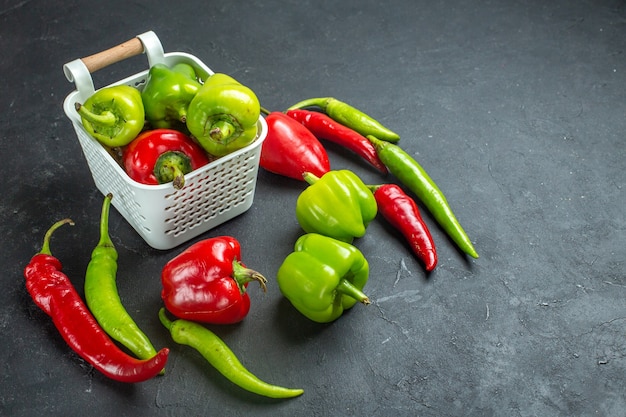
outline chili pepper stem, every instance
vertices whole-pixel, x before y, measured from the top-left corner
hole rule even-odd
[[[336,288],[337,291],[351,297],[360,302],[366,305],[371,304],[370,298],[366,295],[349,281],[344,278],[340,280],[339,284]]]
[[[308,107],[318,107],[322,109],[325,109],[328,103],[333,98],[311,98],[299,102],[295,104],[288,108],[288,110],[292,110],[297,109]]]
[[[51,255],[50,245],[50,241],[53,233],[57,229],[66,224],[73,226],[75,223],[70,218],[66,218],[59,221],[55,223],[49,228],[44,237],[43,242],[42,248],[39,254]]]
[[[264,292],[268,291],[266,285],[267,279],[263,275],[256,271],[245,267],[238,261],[235,259],[232,264],[233,266],[233,277],[237,283],[242,293],[246,291],[245,284],[253,281],[257,281]]]
[[[105,197],[102,207],[100,223],[99,227],[100,229],[100,236],[98,244],[99,247],[114,247],[113,243],[110,237],[108,223],[110,208],[111,201],[113,197],[112,193],[108,193]]]
[[[318,181],[321,178],[310,172],[304,172],[303,174],[303,178],[310,186]]]
[[[75,106],[76,111],[83,117],[92,123],[100,124],[106,126],[113,126],[117,121],[116,116],[110,111],[105,111],[100,114],[96,114],[92,112],[84,106],[77,102]]]
[[[159,311],[158,315],[161,323],[167,330],[171,330],[172,325],[173,323],[167,316],[165,310],[166,309],[162,307]]]

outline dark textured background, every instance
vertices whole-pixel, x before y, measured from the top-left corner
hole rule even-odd
[[[0,7],[0,112],[2,167],[0,218],[2,285],[0,296],[0,415],[25,416],[150,416],[249,415],[280,416],[626,416],[625,144],[626,120],[626,2],[617,0],[545,1],[276,1],[254,3],[226,1],[112,1],[106,2],[2,1]],[[374,303],[368,307],[358,306],[332,325],[317,325],[303,318],[282,298],[273,277],[300,232],[294,213],[295,201],[304,184],[260,171],[254,206],[243,215],[201,236],[232,235],[242,242],[244,262],[271,278],[267,294],[251,288],[252,311],[240,326],[212,327],[255,374],[270,382],[306,389],[302,397],[281,402],[249,394],[228,383],[192,349],[175,345],[158,321],[160,270],[180,249],[158,251],[148,247],[117,212],[112,213],[110,232],[119,251],[118,286],[124,303],[156,345],[172,347],[166,376],[131,386],[108,381],[70,352],[46,315],[33,304],[24,288],[23,267],[40,247],[42,235],[52,222],[70,215],[77,225],[57,232],[51,247],[82,294],[83,275],[97,236],[97,220],[103,196],[96,190],[71,125],[60,105],[73,86],[63,77],[62,64],[113,46],[147,30],[155,30],[166,51],[184,51],[195,55],[215,71],[226,72],[253,88],[264,106],[277,111],[310,96],[334,96],[359,107],[402,135],[401,144],[437,181],[481,255],[477,260],[465,259],[425,213],[439,249],[439,267],[428,277],[400,238],[380,220],[372,223],[365,237],[355,242],[371,263],[371,278],[365,289]],[[352,169],[370,184],[386,180],[347,151],[328,145],[333,167]],[[146,68],[145,56],[133,58],[94,74],[97,88]]]

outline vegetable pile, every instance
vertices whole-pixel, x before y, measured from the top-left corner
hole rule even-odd
[[[90,310],[80,296],[68,277],[62,271],[61,262],[51,254],[49,243],[53,232],[64,224],[74,224],[70,219],[64,219],[52,225],[45,235],[41,251],[32,257],[24,272],[27,290],[36,304],[49,316],[65,341],[78,355],[107,377],[117,381],[129,383],[141,382],[151,378],[162,372],[168,358],[169,348],[164,348],[152,355],[154,348],[126,313],[116,294],[115,284],[113,280],[117,269],[115,260],[117,255],[113,246],[108,243],[105,236],[103,245],[99,245],[94,251],[86,279],[86,291],[102,291],[101,300]],[[136,354],[150,357],[140,360],[127,354],[112,341],[111,337],[132,348]],[[103,211],[103,217],[108,215]],[[118,329],[117,324],[123,325]]]
[[[116,160],[131,179],[143,184],[152,185],[171,183],[176,190],[184,187],[184,176],[218,158],[248,146],[257,138],[257,124],[260,114],[260,105],[257,97],[253,91],[228,75],[220,73],[211,74],[206,80],[200,79],[191,64],[180,62],[170,68],[164,64],[156,64],[151,67],[142,90],[125,85],[119,85],[102,88],[90,96],[83,104],[75,103],[76,110],[87,133],[102,144]]]
[[[314,321],[323,323],[335,320],[358,302],[369,305],[370,299],[361,291],[367,281],[369,268],[364,256],[352,243],[366,234],[367,227],[379,214],[404,237],[413,253],[428,272],[435,270],[438,259],[433,237],[411,193],[426,207],[441,227],[465,254],[477,258],[478,254],[453,212],[443,193],[418,162],[398,145],[400,136],[370,116],[351,105],[330,97],[305,99],[290,107],[283,113],[262,110],[267,116],[269,130],[261,152],[260,167],[275,174],[306,182],[309,186],[303,190],[296,201],[295,217],[306,234],[296,241],[295,251],[285,259],[277,274],[277,282],[282,293],[300,313]],[[322,140],[327,140],[346,148],[367,162],[382,175],[392,174],[398,182],[367,185],[351,170],[332,170]]]
[[[170,68],[162,64],[152,66],[142,90],[127,86],[103,87],[76,108],[86,131],[113,153],[130,178],[146,185],[170,183],[177,189],[184,187],[185,175],[255,141],[259,117],[265,117],[269,130],[261,148],[260,167],[270,172],[305,184],[296,201],[295,218],[304,233],[295,242],[293,251],[281,262],[275,281],[283,295],[302,316],[319,323],[333,322],[358,303],[366,305],[372,302],[363,290],[369,278],[369,261],[354,243],[365,235],[369,224],[378,217],[384,218],[408,242],[408,246],[427,272],[435,270],[438,261],[435,242],[417,203],[423,205],[461,251],[475,259],[479,256],[444,195],[420,164],[400,146],[400,136],[357,108],[331,97],[304,99],[282,112],[271,112],[261,107],[253,91],[226,74],[216,73],[201,81],[192,66],[181,62]],[[70,218],[55,222],[45,235],[43,246],[25,268],[26,287],[34,302],[49,315],[69,347],[104,375],[119,382],[136,383],[164,374],[169,348],[157,350],[123,306],[116,284],[118,254],[109,235],[108,222],[112,194],[108,194],[103,202],[99,225],[100,239],[93,251],[85,276],[84,302],[61,269],[61,262],[50,253],[51,234],[64,224],[73,224]],[[243,265],[240,244],[232,235],[201,239],[170,259],[161,269],[161,298],[164,303],[157,316],[173,341],[195,349],[224,376],[243,389],[271,398],[289,398],[301,395],[304,391],[268,384],[247,370],[227,345],[207,327],[237,323],[245,319],[251,307],[248,284],[256,281],[264,292],[269,281],[264,275]],[[330,141],[353,152],[381,175],[394,177],[380,184],[365,184],[354,171],[332,169],[323,141]]]
[[[108,193],[103,202],[100,223],[100,237],[87,268],[84,286],[85,302],[80,296],[68,276],[63,273],[61,262],[50,253],[50,240],[53,233],[61,226],[74,223],[71,219],[64,219],[53,224],[46,233],[41,251],[34,255],[25,269],[26,288],[32,299],[51,319],[68,346],[83,359],[108,378],[125,383],[139,383],[165,373],[165,366],[171,349],[165,347],[157,352],[148,337],[135,322],[123,305],[116,284],[118,254],[109,235],[108,222],[112,195]],[[163,302],[178,320],[171,321],[162,307],[158,314],[159,320],[168,331],[174,342],[194,348],[225,377],[238,386],[256,394],[273,398],[289,398],[301,395],[303,390],[282,387],[265,382],[246,369],[231,349],[214,333],[200,323],[229,324],[241,321],[249,311],[250,301],[245,289],[250,281],[258,281],[265,290],[266,279],[261,274],[244,266],[240,261],[240,245],[234,238],[225,236],[199,241],[169,261],[162,270]],[[126,348],[133,356],[126,353],[114,341]]]

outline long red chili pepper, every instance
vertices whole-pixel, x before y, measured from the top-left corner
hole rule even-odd
[[[294,110],[288,110],[286,114],[306,127],[319,139],[325,139],[351,150],[364,159],[382,173],[385,174],[388,172],[387,168],[380,159],[373,144],[365,137],[352,129],[337,122],[324,113],[306,110],[296,109]]]
[[[54,224],[46,233],[41,251],[34,256],[24,270],[27,290],[36,304],[51,317],[54,324],[67,344],[80,356],[109,378],[117,381],[131,383],[140,382],[156,376],[164,368],[169,352],[169,348],[162,348],[152,359],[140,360],[126,354],[104,332],[86,306],[67,276],[61,270],[61,262],[51,254],[49,243],[53,232],[64,224],[74,224],[70,219],[64,219]]]
[[[378,205],[379,213],[394,227],[402,233],[410,245],[413,252],[423,263],[426,271],[432,271],[435,267],[437,263],[437,255],[435,245],[430,232],[427,226],[424,222],[415,201],[402,190],[402,188],[394,184],[383,184],[385,185],[370,186]]]

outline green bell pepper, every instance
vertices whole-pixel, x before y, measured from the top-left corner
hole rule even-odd
[[[226,74],[217,73],[212,75],[206,80],[190,103],[187,112],[187,127],[192,135],[209,154],[219,157],[231,153],[248,145],[254,141],[257,135],[257,124],[260,114],[260,102],[253,91]]]
[[[303,230],[308,233],[317,233],[349,243],[356,237],[362,237],[365,233],[368,224],[377,216],[377,205],[373,195],[357,175],[348,170],[328,171],[320,178],[308,172],[304,174],[304,179],[311,185],[299,195],[296,204],[296,217]]]
[[[191,65],[184,63],[179,63],[170,68],[164,64],[156,64],[150,68],[145,86],[141,94],[145,110],[146,120],[155,128],[167,128],[185,131],[187,112],[187,108],[201,86],[197,79],[195,71]]]
[[[145,113],[140,91],[127,85],[119,85],[100,89],[90,96],[83,104],[75,103],[75,107],[80,117],[84,128],[94,138],[107,147],[119,147],[124,146],[131,142],[143,129],[145,120]]]
[[[295,251],[288,255],[277,271],[277,281],[281,292],[299,312],[315,322],[326,323],[333,321],[340,317],[344,311],[351,308],[358,302],[365,304],[370,304],[370,300],[362,291],[369,278],[369,265],[363,254],[355,247],[350,244],[318,234],[312,233],[301,236],[295,243]]]

